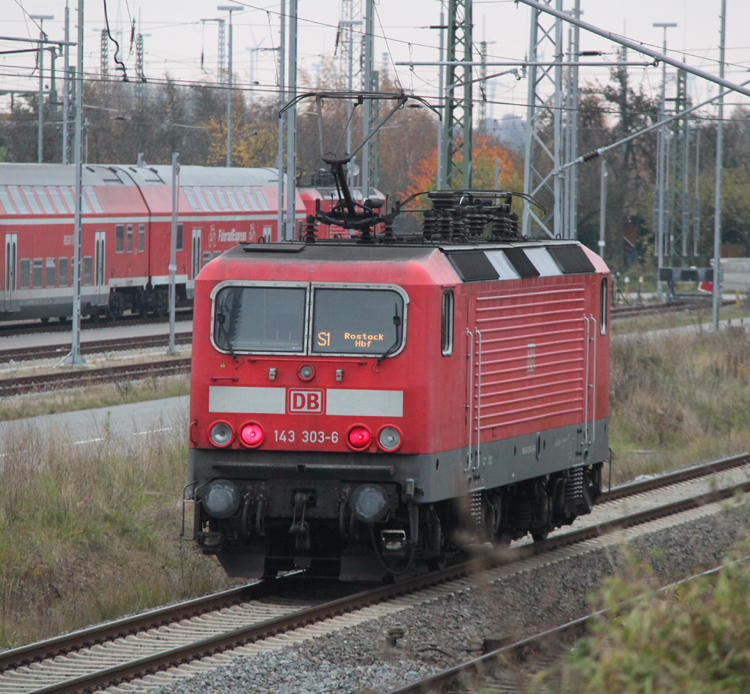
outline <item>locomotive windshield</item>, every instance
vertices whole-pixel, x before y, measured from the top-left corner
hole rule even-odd
[[[403,341],[403,325],[404,303],[403,297],[395,291],[389,290],[336,288],[327,289],[316,287],[314,293],[313,320],[311,350],[316,353],[359,354],[376,354],[386,356],[399,350]]]
[[[233,353],[237,351],[303,352],[306,290],[302,288],[247,286],[225,287],[217,293],[215,304],[214,341],[219,348]]]

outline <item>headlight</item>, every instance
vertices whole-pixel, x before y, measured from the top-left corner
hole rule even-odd
[[[235,484],[227,480],[215,480],[210,483],[203,496],[202,502],[204,507],[210,516],[218,519],[230,517],[238,511],[240,504],[240,494],[238,489]]]
[[[395,451],[400,447],[402,440],[401,434],[399,430],[392,426],[385,426],[379,433],[378,438],[378,442],[381,448],[386,451]]]
[[[388,498],[384,490],[379,485],[366,484],[356,488],[352,494],[350,502],[352,511],[355,517],[359,520],[365,523],[372,523],[380,521],[387,515],[388,509]]]
[[[227,422],[219,421],[212,426],[210,430],[210,439],[213,444],[218,447],[226,447],[231,443],[234,437],[234,433],[231,427]]]

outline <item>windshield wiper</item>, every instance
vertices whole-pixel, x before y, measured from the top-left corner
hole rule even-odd
[[[224,325],[225,318],[225,314],[223,312],[223,304],[219,311],[217,315],[217,322],[220,328],[224,338],[227,348],[229,352],[236,364],[240,364],[231,344],[231,342],[228,331]]]
[[[396,328],[396,339],[394,343],[379,357],[375,363],[375,366],[379,366],[382,361],[390,354],[394,352],[399,347],[402,338],[400,329],[401,325],[401,318],[398,312],[398,306],[395,302],[394,307],[393,323]]]

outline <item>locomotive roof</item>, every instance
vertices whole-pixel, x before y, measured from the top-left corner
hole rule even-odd
[[[278,180],[277,170],[270,168],[253,168],[255,169],[194,166],[180,166],[180,186],[254,186],[275,184]],[[123,185],[128,186],[166,185],[171,186],[171,165],[145,166],[134,166],[89,164],[83,166],[83,184],[91,186]],[[58,164],[0,163],[0,185],[75,185],[75,166]]]
[[[245,243],[237,246],[220,257],[229,260],[292,263],[313,263],[322,261],[343,262],[374,262],[407,263],[416,261],[421,265],[429,265],[438,255],[447,260],[462,282],[489,281],[503,279],[530,278],[555,275],[579,275],[606,271],[599,257],[574,240],[558,240],[522,241],[435,245],[424,243],[360,244],[349,242],[318,242],[312,245],[298,242],[267,243]]]
[[[579,242],[572,240],[553,240],[534,240],[481,243],[449,244],[410,243],[398,242],[391,244],[360,244],[344,241],[333,242],[320,240],[313,244],[297,242],[264,243],[247,243],[239,244],[224,254],[224,257],[237,257],[251,259],[261,259],[273,256],[304,261],[321,260],[411,260],[426,257],[437,251],[450,254],[463,252],[500,250],[511,248],[531,248],[561,246],[580,246]]]

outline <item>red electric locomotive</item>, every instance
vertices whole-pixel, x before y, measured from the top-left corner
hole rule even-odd
[[[184,532],[234,576],[262,576],[298,566],[347,579],[376,579],[408,571],[417,561],[440,566],[459,528],[469,526],[477,537],[503,543],[530,533],[537,540],[591,509],[601,489],[602,467],[608,458],[609,348],[607,305],[608,270],[601,258],[575,241],[532,241],[519,237],[508,194],[491,191],[439,191],[430,195],[422,234],[401,238],[393,233],[393,213],[380,216],[380,205],[352,202],[339,164],[333,163],[345,196],[338,208],[308,217],[304,242],[239,245],[205,267],[196,280],[190,427],[189,478],[184,501]],[[334,224],[354,231],[353,239],[317,239],[316,224]]]

